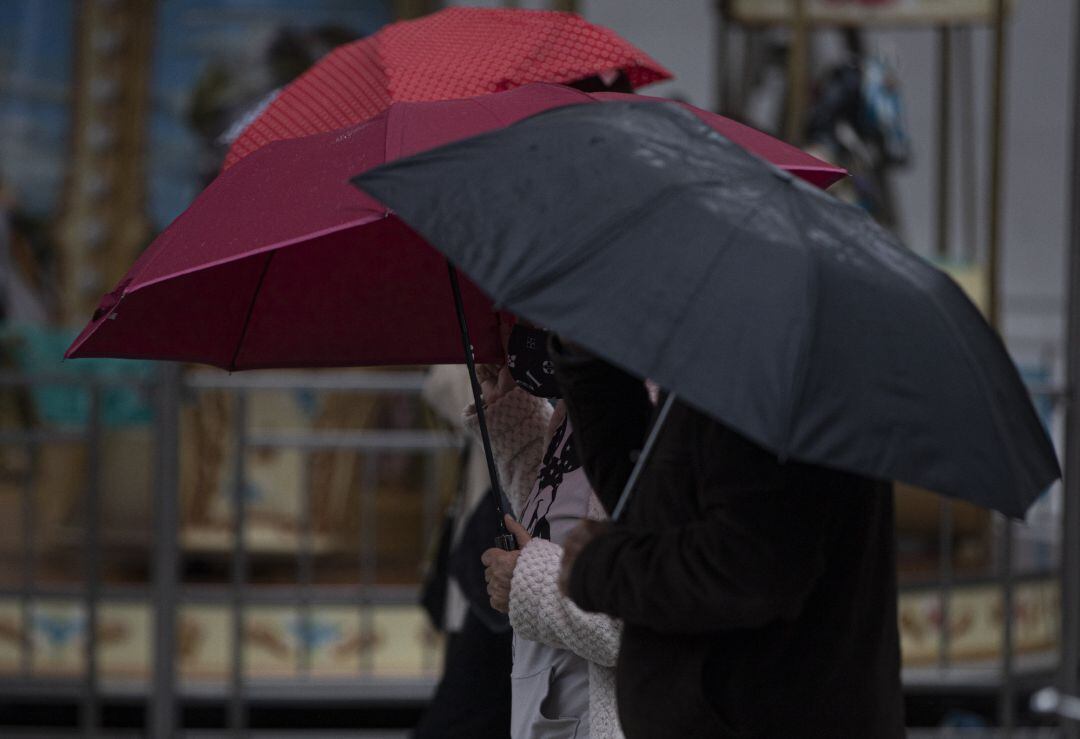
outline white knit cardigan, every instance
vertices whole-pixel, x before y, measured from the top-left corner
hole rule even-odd
[[[563,551],[561,546],[547,540],[535,538],[520,552],[511,582],[509,613],[511,625],[520,637],[570,651],[589,662],[589,692],[590,736],[596,739],[622,739],[623,734],[619,725],[615,695],[614,670],[621,634],[621,621],[603,614],[585,612],[558,591],[558,581]],[[544,400],[516,388],[485,407],[485,414],[500,480],[515,512],[519,516],[534,485],[546,447],[565,414],[565,406],[560,402],[555,410]],[[602,505],[593,493],[588,506],[588,516],[599,521],[607,518]],[[465,412],[465,426],[478,434],[475,410],[471,405]]]

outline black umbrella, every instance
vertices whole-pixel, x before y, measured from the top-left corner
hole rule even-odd
[[[395,162],[357,177],[357,185],[382,200],[504,307],[568,338],[640,377],[648,377],[777,455],[883,479],[901,480],[1019,516],[1059,473],[1056,455],[1000,338],[951,279],[911,252],[862,212],[748,154],[676,106],[628,104],[570,107],[544,113],[498,131]]]

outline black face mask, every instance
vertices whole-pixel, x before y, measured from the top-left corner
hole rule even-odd
[[[523,325],[519,323],[512,326],[507,345],[507,354],[508,368],[517,385],[534,396],[546,398],[557,398],[562,396],[554,375],[554,366],[549,357],[547,350],[548,331]]]

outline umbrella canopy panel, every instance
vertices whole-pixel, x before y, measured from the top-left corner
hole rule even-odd
[[[91,324],[105,329],[90,332],[70,355],[197,361],[230,370],[301,367],[369,366],[391,364],[462,363],[462,344],[444,258],[392,216],[367,225],[333,232],[303,243],[263,252],[156,283],[126,295],[114,311]],[[461,289],[478,362],[499,362],[503,358],[497,320],[489,300],[465,279]],[[384,232],[392,248],[376,248]]]

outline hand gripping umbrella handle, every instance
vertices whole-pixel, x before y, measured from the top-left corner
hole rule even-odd
[[[513,535],[506,529],[502,504],[502,495],[486,422],[480,385],[476,374],[473,348],[470,338],[456,270],[448,259],[449,276],[463,342],[464,353],[467,366],[484,450],[491,484],[491,490],[498,519],[499,532],[495,538],[495,547],[511,552],[518,547]]]

